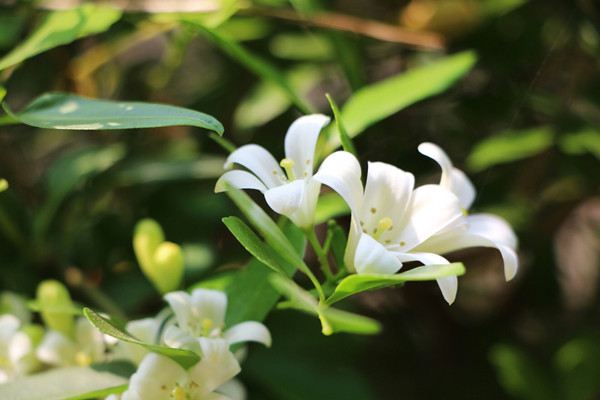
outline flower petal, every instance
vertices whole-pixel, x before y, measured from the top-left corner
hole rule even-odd
[[[224,336],[230,345],[242,342],[256,342],[261,343],[268,347],[271,347],[271,336],[269,330],[262,323],[254,321],[247,321],[235,325],[226,331]]]
[[[432,253],[403,253],[397,255],[402,262],[417,261],[425,265],[442,265],[449,264],[449,261],[440,255]],[[436,280],[443,296],[446,302],[451,305],[455,301],[458,288],[458,280],[456,276],[448,276]]]
[[[246,390],[244,386],[240,381],[236,379],[232,379],[221,386],[216,390],[228,399],[235,400],[246,400],[247,396]]]
[[[104,355],[105,350],[104,335],[89,322],[86,318],[81,317],[76,320],[76,335],[77,343],[80,349],[79,350],[84,352],[91,357],[92,361],[101,361]]]
[[[238,374],[241,370],[239,364],[229,349],[229,345],[227,341],[222,339],[216,339],[200,338],[199,341],[202,351],[201,360],[189,370],[190,377],[197,385],[193,391],[192,398],[200,398],[212,392],[220,386]]]
[[[361,168],[359,163],[355,156],[348,152],[342,151],[338,151],[328,156],[322,163],[314,179],[330,187],[342,197],[354,213],[358,212],[362,204],[363,190],[361,179]]]
[[[185,292],[181,291],[176,291],[168,293],[164,296],[164,299],[169,305],[175,314],[178,324],[182,327],[188,327],[194,323],[194,316],[192,313],[192,299],[190,295]]]
[[[238,170],[226,171],[217,181],[214,190],[216,194],[227,190],[226,189],[225,182],[238,189],[254,189],[263,192],[267,190],[265,184],[254,175],[246,171]]]
[[[294,161],[293,171],[298,179],[302,179],[312,176],[315,150],[319,134],[322,128],[329,123],[330,118],[324,115],[318,114],[301,116],[292,123],[287,132],[285,139],[285,149],[286,157]]]
[[[191,335],[188,331],[181,328],[175,325],[169,325],[166,329],[163,335],[163,340],[166,345],[170,347],[195,351],[198,351],[199,349],[197,341],[197,337]]]
[[[290,216],[293,213],[298,210],[304,197],[304,193],[306,184],[304,180],[296,180],[289,183],[270,189],[265,192],[265,199],[268,205],[276,212],[282,215]]]
[[[419,144],[418,151],[437,162],[440,166],[442,170],[440,185],[451,191],[459,198],[461,206],[465,209],[469,209],[475,197],[475,190],[473,185],[466,175],[460,170],[454,167],[451,161],[445,152],[437,145],[427,142]]]
[[[282,184],[286,181],[284,174],[275,158],[263,147],[255,144],[248,144],[237,149],[228,156],[225,164],[225,168],[230,168],[235,164],[241,165],[257,176],[269,189]]]
[[[225,293],[219,290],[203,289],[195,289],[191,295],[192,299],[193,315],[200,323],[204,319],[208,319],[212,321],[213,325],[217,327],[221,327],[224,325],[227,306],[227,297]]]
[[[399,270],[402,266],[401,261],[395,256],[393,252],[388,251],[383,245],[369,235],[365,234],[362,234],[358,242],[354,259],[354,267],[358,274],[365,273],[393,274]]]
[[[314,219],[321,186],[321,183],[312,178],[307,178],[305,181],[305,186],[302,199],[296,211],[292,214],[289,217],[294,224],[302,228],[310,228],[314,223]]]
[[[61,334],[55,331],[48,331],[45,335],[36,352],[38,358],[44,362],[51,365],[64,366],[73,365],[76,352],[77,352],[76,345],[73,341]]]
[[[402,231],[398,237],[398,241],[400,244],[400,251],[407,251],[413,248],[435,234],[440,232],[464,216],[456,196],[451,192],[438,185],[424,185],[414,190],[410,207],[405,217],[403,224]]]
[[[414,175],[404,171],[392,165],[380,162],[370,162],[368,165],[368,171],[362,207],[361,211],[359,215],[361,228],[367,233],[371,234],[375,232],[379,222],[383,218],[390,218],[393,222],[391,229],[383,233],[379,239],[383,242],[389,239],[391,244],[399,236],[401,229],[402,219],[406,214],[407,207],[409,207],[414,185]]]
[[[185,381],[187,373],[179,364],[169,358],[153,353],[149,353],[142,361],[136,373],[131,376],[128,389],[123,393],[122,400],[161,400],[169,398],[174,387],[180,382]]]
[[[518,270],[518,257],[515,250],[517,243],[517,239],[509,225],[502,219],[496,216],[485,214],[476,214],[468,216],[465,220],[467,225],[457,227],[430,238],[417,248],[420,251],[429,251],[439,253],[446,253],[462,249],[473,247],[490,247],[498,249],[503,259],[505,279],[510,280],[515,276]]]

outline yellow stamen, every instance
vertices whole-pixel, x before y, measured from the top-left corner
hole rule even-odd
[[[184,389],[180,386],[176,386],[172,391],[171,393],[171,397],[175,400],[187,400],[187,395]]]
[[[214,326],[214,322],[210,319],[208,318],[204,318],[201,323],[201,327],[203,335],[209,335]]]
[[[386,217],[381,219],[380,219],[373,235],[373,236],[377,241],[381,236],[382,234],[392,228],[393,224],[393,222],[390,217]]]
[[[91,356],[86,353],[81,351],[75,354],[75,361],[77,365],[82,366],[89,366],[92,362]]]
[[[280,165],[285,171],[289,180],[296,180],[295,175],[293,171],[294,161],[288,158],[285,158],[281,160]]]

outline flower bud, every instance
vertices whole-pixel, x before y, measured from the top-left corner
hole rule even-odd
[[[183,276],[184,270],[184,258],[180,247],[174,243],[164,241],[164,234],[159,224],[155,221],[151,219],[143,219],[136,226],[133,241],[133,245],[135,253],[143,273],[162,294],[176,289],[179,285]]]
[[[70,337],[74,334],[74,323],[73,312],[74,306],[69,293],[65,286],[59,282],[54,280],[46,280],[39,284],[37,291],[37,302],[40,309],[41,316],[45,324],[51,329]]]

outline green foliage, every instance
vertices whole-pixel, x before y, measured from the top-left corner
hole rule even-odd
[[[12,115],[22,123],[40,128],[73,130],[113,130],[186,125],[199,127],[222,134],[224,129],[219,121],[209,115],[196,111],[170,105],[136,102],[123,102],[92,99],[65,93],[47,93],[32,101],[22,111]]]
[[[50,12],[31,35],[23,42],[0,60],[0,71],[52,48],[69,43],[77,39],[105,31],[121,17],[121,12],[114,8],[102,5],[85,4],[80,7],[67,10]]]
[[[561,150],[568,154],[576,155],[588,153],[600,159],[600,130],[589,127],[590,128],[584,128],[575,132],[568,133],[560,137],[559,144]]]
[[[471,171],[481,171],[499,164],[512,162],[538,154],[552,146],[554,134],[550,128],[546,127],[541,127],[518,131],[512,131],[504,132],[483,140],[475,145],[467,160],[467,165]]]
[[[352,295],[366,291],[398,285],[413,281],[430,281],[449,276],[459,276],[465,274],[465,269],[463,263],[454,263],[446,265],[432,265],[417,267],[408,271],[393,275],[371,274],[358,274],[350,275],[343,279],[336,287],[334,292],[327,300],[327,304],[332,304]]]
[[[342,108],[341,115],[349,137],[355,137],[361,133],[367,128],[377,122],[419,101],[441,93],[470,71],[476,61],[476,55],[472,52],[464,52],[446,57],[424,66],[419,67],[365,87],[355,92]],[[325,155],[340,145],[340,135],[333,132],[329,137],[324,150]]]
[[[348,133],[346,129],[340,112],[337,104],[333,98],[328,94],[326,94],[327,99],[332,110],[335,120],[336,128],[339,135],[340,142],[344,151],[350,152],[356,156],[357,154],[356,150]]]
[[[84,308],[84,314],[91,324],[103,333],[122,341],[139,345],[145,348],[149,351],[168,357],[179,364],[186,369],[196,364],[201,358],[195,353],[188,350],[172,348],[160,345],[150,343],[146,343],[136,338],[124,330],[120,328],[110,320],[102,316],[96,312],[88,308]]]
[[[0,386],[0,398],[15,400],[60,400],[91,399],[94,394],[104,396],[109,394],[122,392],[128,380],[114,373],[96,371],[91,367],[68,367],[56,369],[22,378]],[[82,395],[87,392],[90,396]]]

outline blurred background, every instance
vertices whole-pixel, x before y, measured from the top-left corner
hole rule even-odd
[[[521,268],[514,282],[504,282],[500,256],[491,250],[467,251],[450,258],[464,261],[469,272],[460,279],[457,303],[448,308],[434,284],[418,283],[354,297],[349,306],[384,323],[384,332],[377,336],[321,336],[318,321],[291,311],[274,311],[266,321],[274,336],[273,349],[251,348],[241,377],[253,399],[600,399],[600,311],[598,293],[600,278],[600,5],[593,0],[451,0],[315,0],[193,1],[163,2],[141,1],[115,2],[126,12],[101,33],[50,50],[0,73],[10,106],[16,110],[44,91],[65,91],[98,98],[160,102],[184,106],[211,114],[225,124],[225,137],[237,145],[253,142],[264,145],[278,157],[283,155],[283,137],[289,124],[304,112],[315,111],[331,114],[325,92],[341,104],[362,87],[463,50],[474,50],[478,60],[474,68],[446,91],[405,108],[369,128],[354,141],[362,160],[381,160],[412,171],[425,182],[437,180],[438,168],[415,150],[421,141],[435,141],[470,175],[479,192],[473,210],[495,212],[510,221],[519,236]],[[159,220],[169,239],[184,246],[187,284],[243,265],[249,256],[223,226],[219,218],[237,213],[226,197],[212,194],[226,153],[199,128],[179,127],[116,132],[80,132],[39,129],[10,124],[0,116],[0,176],[10,181],[11,189],[0,194],[0,289],[32,296],[39,281],[54,277],[68,284],[76,300],[131,319],[159,310],[162,301],[138,269],[131,245],[133,226],[143,217]],[[29,2],[0,0],[0,54],[6,54],[28,36],[50,9],[73,7],[74,1]],[[296,99],[269,78],[270,69],[256,68],[248,53],[285,77]],[[192,24],[182,23],[178,17],[155,12],[202,11]]]

